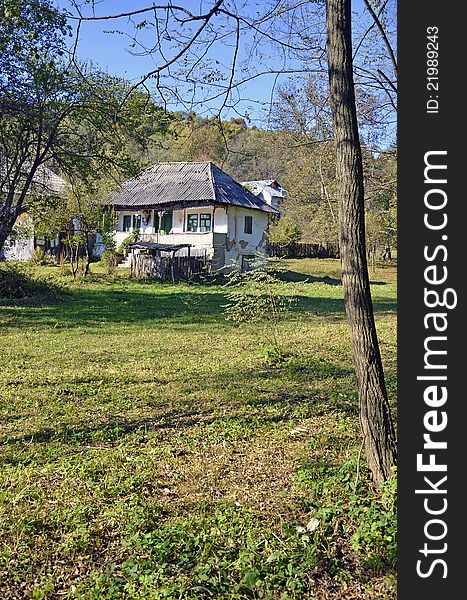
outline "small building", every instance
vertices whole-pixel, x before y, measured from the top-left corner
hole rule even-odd
[[[258,197],[261,197],[266,202],[282,214],[282,205],[286,197],[286,192],[280,185],[277,180],[273,179],[274,180],[255,180],[242,182],[242,185],[249,189],[254,194]]]
[[[0,254],[0,260],[13,260],[26,261],[32,259],[37,248],[54,253],[59,248],[60,242],[58,236],[51,239],[35,235],[33,219],[27,211],[27,203],[25,203],[25,209],[18,217],[13,228],[13,233],[8,237]],[[28,196],[63,196],[69,187],[68,183],[43,164],[36,171]]]
[[[267,201],[233,179],[212,162],[173,162],[157,164],[147,169],[138,176],[124,183],[119,190],[111,194],[110,201],[117,217],[115,236],[117,247],[136,229],[138,234],[136,241],[167,245],[186,246],[179,254],[190,250],[190,257],[201,256],[210,261],[212,273],[237,269],[247,270],[258,260],[267,256],[268,228],[271,219],[279,217],[279,211]]]

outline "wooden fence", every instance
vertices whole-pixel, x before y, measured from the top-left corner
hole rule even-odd
[[[268,253],[270,257],[291,258],[338,258],[339,254],[337,245],[327,244],[295,243],[291,243],[287,244],[275,242],[268,243]]]
[[[193,277],[205,274],[209,274],[211,263],[207,260],[205,256],[182,256],[160,255],[141,253],[133,253],[131,259],[131,271],[134,276],[138,278],[144,278],[155,277],[165,281],[176,283],[181,280],[187,280]]]

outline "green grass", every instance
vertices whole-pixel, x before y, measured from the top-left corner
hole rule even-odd
[[[279,326],[279,336],[288,360],[274,366],[268,358],[262,326],[255,324],[236,326],[224,318],[225,288],[219,285],[173,285],[132,281],[126,273],[108,278],[96,263],[89,281],[74,283],[54,266],[37,268],[34,276],[48,277],[63,293],[0,300],[0,597],[5,598],[317,598],[395,598],[393,493],[372,491],[359,450],[361,444],[353,370],[337,260],[275,261],[281,282],[274,285],[278,294],[293,296],[296,302]],[[381,265],[371,275],[376,317],[391,403],[395,404],[396,382],[396,267]]]

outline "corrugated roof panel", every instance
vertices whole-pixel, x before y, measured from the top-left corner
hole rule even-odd
[[[277,180],[253,180],[251,181],[246,181],[242,182],[242,185],[245,186],[252,191],[255,195],[259,194],[263,191],[267,191],[271,196],[282,197],[283,199],[286,195],[285,190],[278,184]]]
[[[231,204],[268,212],[276,212],[275,210],[225,173],[218,167],[209,162],[201,163],[159,163],[147,169],[138,176],[122,184],[121,188],[110,195],[111,204],[116,208],[121,207],[152,207],[162,204],[186,204],[199,202]]]
[[[56,195],[62,195],[71,186],[67,182],[45,165],[41,164],[37,169],[34,175],[31,185],[28,191],[28,195],[39,192],[42,193]],[[25,181],[29,173],[30,162],[24,166],[24,171],[21,175],[20,182]],[[0,162],[0,173],[2,177],[7,177],[7,175],[6,166]],[[8,185],[8,178],[7,178],[6,185]]]

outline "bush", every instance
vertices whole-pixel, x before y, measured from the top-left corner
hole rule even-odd
[[[300,242],[302,236],[302,232],[300,228],[290,216],[285,215],[275,224],[271,225],[269,232],[269,238],[271,242],[287,244]]]
[[[30,260],[33,264],[37,265],[41,265],[45,264],[46,256],[45,252],[42,248],[38,247],[36,247],[34,251],[33,255]]]
[[[5,263],[0,266],[0,298],[9,298],[13,299],[28,298],[40,298],[42,299],[57,298],[60,292],[60,288],[44,278],[35,277],[32,270],[26,265],[14,263]]]
[[[125,255],[128,249],[128,247],[131,243],[136,242],[139,236],[139,229],[135,229],[125,238],[117,249],[117,254]]]
[[[102,254],[100,258],[101,264],[105,266],[107,273],[110,275],[114,274],[121,256],[115,250],[107,249]]]
[[[27,261],[31,264],[38,266],[55,264],[55,260],[51,253],[44,251],[41,247],[36,247],[34,251],[33,256]]]
[[[237,325],[248,323],[256,323],[260,325],[261,337],[266,346],[266,357],[271,364],[279,365],[288,357],[288,353],[284,351],[280,333],[279,325],[282,318],[291,308],[294,302],[294,298],[280,293],[278,287],[280,280],[270,273],[262,269],[257,269],[242,273],[235,271],[230,274],[226,285],[227,289],[226,296],[227,302],[223,307],[225,319]]]

